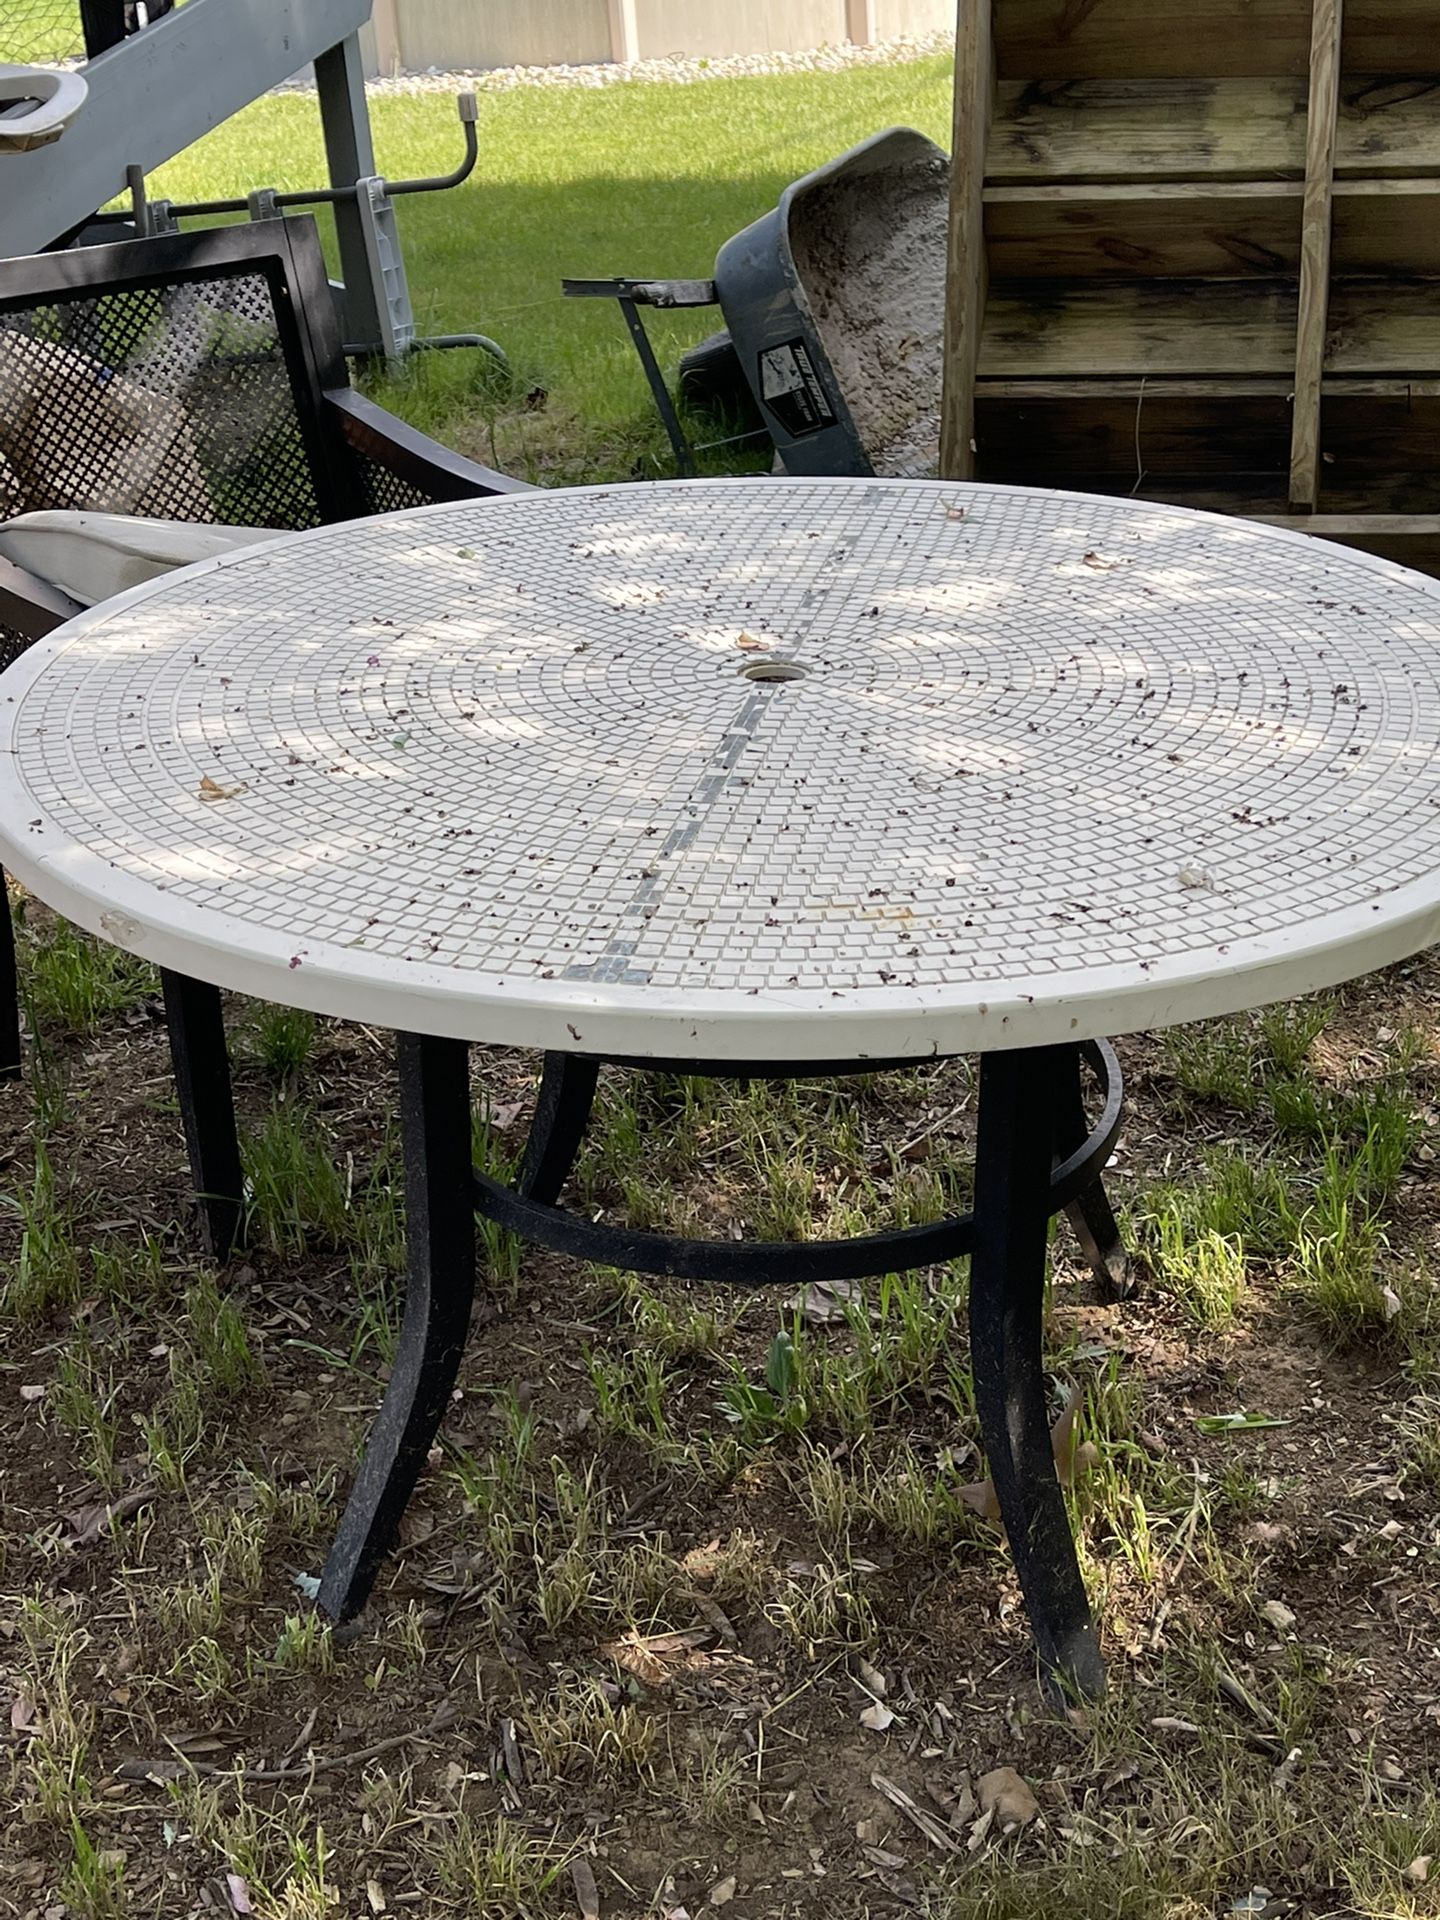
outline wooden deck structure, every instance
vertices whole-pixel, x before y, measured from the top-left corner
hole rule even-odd
[[[1440,572],[1440,0],[960,0],[941,470],[1170,500],[1277,520]]]

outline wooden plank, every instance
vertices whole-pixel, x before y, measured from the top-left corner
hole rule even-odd
[[[1320,513],[1294,516],[1250,515],[1264,524],[1283,526],[1363,551],[1432,575],[1440,575],[1440,514],[1420,515],[1363,514],[1340,515]]]
[[[1316,514],[1261,516],[1267,523],[1287,526],[1328,538],[1346,538],[1358,535],[1415,538],[1435,538],[1440,535],[1440,514],[1408,515],[1377,513]]]
[[[1433,72],[1423,77],[1353,75],[1342,65],[1341,104],[1337,131],[1336,178],[1391,178],[1440,174],[1440,81]],[[1431,66],[1440,67],[1440,48],[1437,44]]]
[[[1348,499],[1413,509],[1420,503],[1419,486],[1440,484],[1440,383],[1430,381],[1428,393],[1417,388],[1386,395],[1355,396],[1343,392],[1344,381],[1325,381],[1322,450],[1325,511],[1338,510]]]
[[[1326,373],[1362,375],[1407,375],[1413,380],[1433,377],[1440,369],[1440,288],[1425,279],[1408,280],[1393,277],[1339,279],[1332,284],[1325,361]]]
[[[1336,275],[1440,275],[1440,181],[1410,180],[1384,181],[1336,181],[1332,213],[1332,273]]]
[[[1342,45],[1342,65],[1347,74],[1434,77],[1440,70],[1440,29],[1433,0],[1356,0],[1348,9]]]
[[[986,309],[980,371],[987,378],[1145,376],[1149,378],[1264,374],[1289,378],[1293,372],[1297,295],[1293,280],[1221,280],[1163,280],[995,283]]]
[[[986,172],[991,185],[1019,185],[1050,181],[1182,181],[1304,179],[1306,83],[1295,77],[1218,79],[1209,77],[1049,81],[1017,80],[999,82]],[[1421,112],[1397,102],[1377,103],[1365,118],[1393,126],[1396,148],[1422,141]],[[1428,124],[1429,146],[1435,148],[1439,133],[1432,113]]]
[[[985,193],[985,224],[990,274],[997,280],[1103,277],[1275,276],[1299,271],[1302,186],[1298,183],[1247,182],[1212,185],[1138,182],[1130,185],[991,187]]]
[[[1297,510],[1313,511],[1318,504],[1320,481],[1320,413],[1330,285],[1332,180],[1336,134],[1343,0],[1314,0],[1313,27],[1295,365],[1295,401],[1292,434],[1290,501]]]
[[[992,0],[959,0],[954,81],[952,156],[947,239],[947,275],[943,356],[940,474],[948,478],[970,478],[974,472],[974,395],[988,289],[983,197],[985,161],[994,96],[994,55],[992,37]]]
[[[1234,375],[1293,377],[1298,302],[1295,284],[1281,280],[1096,280],[1068,282],[995,281],[986,309],[979,377],[1004,380],[1138,377],[1193,380]],[[1440,289],[1427,279],[1339,279],[1332,285],[1324,363],[1325,373],[1398,379],[1401,386],[1440,375]]]
[[[1097,392],[1063,397],[998,396],[983,381],[977,389],[976,430],[979,474],[991,481],[1093,486],[1099,478],[1125,492],[1134,484],[1218,485],[1248,474],[1271,491],[1276,508],[1284,504],[1290,445],[1289,383],[1278,382],[1267,395],[1226,394],[1223,399],[1177,395],[1160,382],[1117,393],[1118,383],[1096,383]]]
[[[1311,13],[1305,0],[1182,0],[999,0],[996,21],[996,54],[1000,79],[1229,77],[1307,73]]]
[[[997,399],[1077,399],[1136,398],[1143,389],[1148,394],[1186,398],[1289,397],[1292,391],[1289,377],[1217,376],[1206,378],[1135,376],[1030,378],[982,377],[977,382],[977,393]],[[1409,405],[1423,397],[1440,397],[1440,376],[1388,378],[1381,376],[1326,375],[1324,382],[1325,398],[1391,398]]]

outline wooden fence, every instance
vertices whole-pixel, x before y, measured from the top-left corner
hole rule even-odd
[[[955,21],[954,0],[375,0],[373,22],[364,37],[372,72],[477,69],[514,65],[554,65],[636,60],[676,55],[716,57],[805,49],[844,42],[865,44],[944,29]]]

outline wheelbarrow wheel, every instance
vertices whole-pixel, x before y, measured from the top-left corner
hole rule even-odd
[[[688,404],[698,409],[759,419],[758,410],[746,378],[742,362],[728,331],[722,330],[712,334],[682,355],[679,364],[679,385],[681,394]]]

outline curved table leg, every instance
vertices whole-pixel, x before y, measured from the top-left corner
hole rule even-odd
[[[161,979],[173,1067],[204,1245],[215,1260],[224,1262],[240,1238],[243,1225],[243,1182],[220,992],[214,985],[161,969]]]
[[[398,1037],[406,1184],[408,1288],[394,1368],[321,1580],[318,1604],[337,1621],[350,1618],[365,1606],[381,1562],[395,1540],[403,1511],[419,1477],[454,1386],[468,1331],[475,1279],[475,1221],[467,1044],[459,1041],[403,1034]]]
[[[1101,1179],[1097,1179],[1065,1209],[1086,1260],[1096,1278],[1102,1299],[1113,1301],[1129,1298],[1138,1291],[1141,1275],[1136,1261],[1128,1252]],[[1065,1050],[1072,1056],[1056,1095],[1055,1159],[1060,1162],[1085,1141],[1089,1128],[1084,1107],[1081,1082],[1081,1055],[1078,1047]]]
[[[1054,1463],[1041,1358],[1048,1220],[1047,1195],[1053,1152],[1055,1106],[1071,1066],[1069,1049],[1060,1047],[988,1053],[981,1062],[975,1185],[975,1243],[971,1261],[969,1310],[975,1395],[986,1455],[1048,1687],[1054,1694],[1092,1696],[1104,1690],[1104,1670]]]
[[[591,1057],[549,1052],[544,1057],[541,1083],[515,1190],[524,1198],[548,1205],[557,1199],[578,1154],[589,1119],[598,1078],[599,1061]]]
[[[21,1077],[21,1066],[18,978],[13,927],[5,872],[0,868],[0,1082]]]

